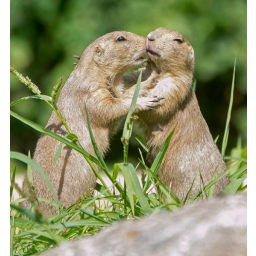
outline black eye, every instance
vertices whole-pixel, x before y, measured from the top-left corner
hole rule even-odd
[[[116,41],[125,41],[126,39],[122,36],[121,36],[117,38]]]
[[[180,38],[176,38],[172,40],[179,42],[180,43],[181,43],[184,41]]]

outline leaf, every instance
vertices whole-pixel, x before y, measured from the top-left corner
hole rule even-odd
[[[64,222],[47,225],[47,229],[50,229],[48,230],[55,229],[70,228],[74,228],[82,226],[104,226],[102,227],[110,225],[94,219],[84,219],[82,220],[76,220]],[[30,233],[28,232],[24,232],[20,234],[15,236],[15,238],[26,236]],[[44,226],[41,226],[34,229],[32,230],[41,231],[45,231],[46,229]]]
[[[11,183],[13,182],[15,182],[16,168],[16,166],[15,166],[11,180]],[[11,203],[13,192],[13,185],[11,184],[10,191],[10,201]]]
[[[113,169],[113,173],[112,177],[114,181],[115,181],[118,175],[120,169],[118,165],[114,164]]]
[[[11,107],[17,104],[27,100],[30,99],[38,99],[47,101],[51,102],[51,100],[52,98],[46,95],[32,95],[34,96],[29,96],[21,98],[17,100],[11,102],[10,105]]]
[[[41,224],[45,223],[44,222],[44,220],[39,216],[26,209],[19,206],[18,206],[11,204],[10,207],[16,210],[22,214],[25,215],[32,220],[33,220]]]
[[[94,215],[83,209],[79,208],[78,210],[79,210],[84,213],[95,219],[107,224],[111,224],[111,222],[105,221],[105,220],[98,217]]]
[[[166,139],[162,146],[153,163],[150,169],[150,170],[156,175],[162,163],[162,161],[167,150],[171,139],[175,130],[175,128],[174,128]],[[150,185],[150,181],[151,175],[149,174],[146,184],[144,187],[144,193],[148,189]]]
[[[132,126],[131,117],[132,113],[135,109],[135,107],[137,99],[139,92],[141,81],[142,72],[140,72],[140,75],[139,75],[135,91],[133,97],[132,101],[131,106],[128,112],[124,126],[122,137],[126,140],[128,141],[130,139],[132,130]]]
[[[132,134],[144,150],[147,152],[149,151],[145,144],[146,144],[145,140],[140,136],[136,134],[133,132],[132,133]]]
[[[247,163],[247,159],[243,158],[235,157],[225,157],[224,160],[234,160],[241,161]]]
[[[238,179],[235,179],[224,189],[223,194],[235,194],[236,192],[243,182],[247,177],[247,175],[244,175],[244,176]]]
[[[124,179],[127,189],[127,195],[130,201],[130,204],[133,215],[135,215],[134,205],[133,194],[133,188],[131,179],[128,166],[130,164],[124,163],[119,163],[121,164],[117,164],[113,165],[116,166],[116,165],[121,169]]]
[[[38,172],[41,176],[47,185],[55,199],[59,206],[60,207],[62,206],[58,199],[58,198],[55,193],[53,188],[49,180],[41,166],[36,163],[36,162],[25,155],[22,154],[17,152],[12,152],[11,150],[10,154],[10,158],[17,159],[27,164],[28,164]]]
[[[63,143],[60,143],[59,147],[54,158],[54,165],[56,163],[58,159],[61,152]]]
[[[33,185],[33,181],[32,170],[30,165],[27,165],[27,174],[28,182],[32,185]],[[28,158],[30,158],[31,160],[30,150],[28,153]]]
[[[244,165],[240,168],[234,173],[231,175],[230,176],[230,181],[234,180],[236,178],[242,174],[246,171],[247,171],[247,165],[248,164]]]
[[[187,203],[185,202],[190,199],[191,192],[193,187],[194,181],[196,179],[194,179],[189,190],[186,195],[184,200],[183,203],[183,204]]]
[[[159,186],[162,186],[165,190],[168,194],[169,193],[174,200],[176,204],[180,205],[181,204],[180,201],[176,195],[163,184],[161,180],[157,177],[155,173],[150,170],[142,161],[140,161],[142,164],[146,169],[159,184]]]
[[[119,163],[121,164],[118,164],[124,175],[124,171],[128,173],[125,175],[129,176],[132,186],[132,190],[133,190],[141,206],[143,213],[148,214],[152,212],[152,211],[149,204],[147,199],[141,187],[135,170],[132,164],[128,163]],[[132,201],[133,203],[133,198]]]
[[[33,122],[23,117],[12,111],[10,111],[11,116],[12,116],[17,119],[26,124],[34,129],[51,137],[65,144],[71,148],[77,151],[82,154],[85,158],[90,160],[95,163],[99,166],[103,168],[101,164],[98,159],[97,159],[73,143],[66,139],[52,132]]]
[[[15,220],[13,215],[12,218],[12,224],[10,236],[10,256],[13,256],[14,255],[13,248],[13,240],[15,232]]]
[[[229,174],[231,170],[229,169],[223,173],[213,180],[206,185],[203,189],[205,192],[214,184],[219,180],[225,176],[225,175]],[[192,200],[193,201],[195,201],[197,197],[199,197],[201,195],[202,191],[199,191],[194,197]]]
[[[194,92],[196,92],[196,79],[194,79],[192,87]]]
[[[214,143],[216,144],[219,138],[219,135],[215,138]]]
[[[74,134],[70,133],[65,137],[68,139],[72,141],[78,140],[78,137]]]
[[[235,57],[233,73],[232,83],[231,90],[229,106],[228,111],[226,122],[225,130],[223,138],[222,145],[221,153],[223,160],[225,156],[225,153],[227,145],[228,138],[229,132],[229,127],[231,116],[232,107],[233,103],[234,86],[235,80],[235,75],[236,61],[236,57]]]
[[[208,195],[208,199],[212,198],[213,194],[214,186],[213,184],[209,189]],[[214,171],[212,177],[211,181],[213,181],[215,178],[215,176],[217,169],[218,166],[217,166]]]

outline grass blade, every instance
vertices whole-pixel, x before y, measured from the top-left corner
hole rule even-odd
[[[160,167],[165,154],[169,145],[171,139],[175,130],[175,128],[174,128],[166,139],[162,146],[153,163],[150,169],[150,170],[156,175]],[[144,187],[144,193],[149,188],[150,184],[151,174],[149,174],[146,184]]]
[[[247,159],[243,158],[235,157],[227,157],[225,156],[224,160],[236,160],[241,161],[247,163]]]
[[[58,159],[61,152],[63,143],[60,143],[60,144],[55,156],[54,157],[54,165],[56,163]]]
[[[229,106],[228,111],[226,123],[224,135],[222,143],[221,153],[223,160],[225,156],[225,153],[227,145],[228,138],[229,132],[229,127],[231,116],[232,107],[233,103],[234,86],[235,80],[235,75],[236,61],[236,57],[235,57],[233,73],[232,83],[231,90]]]
[[[128,159],[128,152],[129,144],[129,140],[131,136],[132,130],[133,125],[132,114],[135,109],[135,107],[137,99],[139,92],[141,80],[142,72],[140,72],[140,75],[139,75],[136,87],[133,97],[130,109],[129,109],[125,122],[122,136],[121,140],[123,144],[124,148],[124,162],[126,163]]]
[[[181,204],[180,201],[175,194],[164,185],[161,180],[157,177],[155,173],[153,172],[140,160],[140,161],[142,164],[146,169],[159,184],[159,186],[162,186],[165,190],[166,191],[171,195],[174,200],[176,204],[180,205]]]
[[[98,217],[94,215],[83,209],[79,208],[78,210],[79,210],[84,213],[93,218],[107,224],[111,224],[111,222],[105,221],[105,220]]]
[[[194,79],[192,87],[194,92],[196,92],[196,79]]]
[[[225,175],[229,174],[231,170],[229,169],[223,173],[216,178],[210,182],[203,188],[204,192],[205,192],[213,185],[219,180],[225,176]],[[196,200],[196,198],[200,196],[202,192],[203,191],[199,191],[194,197],[192,200],[192,202]]]
[[[219,135],[215,138],[214,143],[216,144],[219,138]]]
[[[129,164],[128,167],[129,173],[131,178],[133,190],[142,208],[142,211],[147,214],[151,213],[152,211],[148,202],[147,198],[146,198],[142,189],[139,182],[138,177],[134,168],[132,164]]]
[[[10,105],[11,107],[20,103],[29,99],[38,99],[46,101],[51,102],[52,98],[46,95],[32,95],[34,96],[29,96],[21,98],[17,100],[11,102]]]
[[[11,203],[13,192],[13,187],[12,183],[15,182],[16,168],[16,166],[15,166],[12,177],[11,176],[11,180],[10,195],[10,201]]]
[[[62,206],[58,199],[57,195],[56,195],[52,186],[49,180],[41,166],[39,165],[34,161],[25,155],[22,154],[17,152],[12,152],[11,150],[10,154],[10,158],[17,159],[29,165],[37,171],[41,176],[47,185],[55,199],[59,206],[60,207]]]
[[[185,202],[190,199],[191,192],[193,187],[194,181],[196,179],[194,179],[189,190],[186,195],[184,200],[183,203],[183,204],[187,203]]]
[[[225,189],[223,192],[223,194],[235,194],[239,188],[242,184],[243,182],[247,177],[247,175],[244,175],[244,176],[238,179],[234,179]]]
[[[208,199],[212,198],[214,189],[214,185],[212,185],[209,189],[208,195]],[[211,181],[213,181],[215,179],[215,175],[217,170],[217,168],[216,166],[214,173],[213,173]]]
[[[145,144],[146,144],[145,140],[140,136],[133,132],[132,131],[132,135],[137,141],[145,151],[146,152],[148,152],[149,151]]]
[[[32,186],[33,184],[33,179],[31,166],[28,164],[27,167],[27,175],[28,181]],[[28,153],[28,158],[30,158],[31,160],[30,150]]]
[[[15,234],[15,220],[13,215],[12,218],[12,223],[10,237],[10,256],[13,256],[14,255],[13,250],[13,238]]]
[[[230,181],[234,180],[236,178],[241,175],[246,171],[247,171],[247,165],[248,164],[244,165],[240,168],[234,173],[231,175],[230,176]]]
[[[18,206],[11,204],[10,207],[16,210],[22,214],[27,216],[30,219],[38,223],[43,224],[44,222],[44,220],[39,216],[26,209],[19,206]]]
[[[76,145],[68,140],[52,132],[33,122],[23,117],[12,111],[10,111],[11,116],[12,116],[17,119],[26,124],[34,129],[51,137],[65,144],[71,148],[77,151],[82,154],[85,158],[90,160],[98,165],[103,168],[103,167],[99,161],[99,160],[94,157]]]
[[[133,188],[131,179],[129,171],[129,165],[131,164],[121,163],[120,164],[116,164],[113,166],[117,165],[121,170],[123,175],[127,190],[127,195],[130,201],[130,204],[133,215],[135,215],[134,205],[133,194]],[[124,196],[125,198],[125,195]]]

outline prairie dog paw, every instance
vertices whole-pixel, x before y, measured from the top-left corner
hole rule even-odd
[[[156,96],[152,97],[141,97],[137,98],[136,106],[135,107],[135,111],[139,111],[152,110],[162,105],[159,102],[159,101],[164,98],[160,98]]]

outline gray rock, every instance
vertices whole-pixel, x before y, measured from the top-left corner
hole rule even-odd
[[[154,215],[135,221],[125,221],[115,224],[96,235],[89,238],[84,238],[76,241],[65,243],[54,249],[48,252],[45,256],[94,256],[98,255],[111,256],[139,256],[143,255],[152,256],[164,256],[168,255],[173,256],[238,256],[247,254],[247,198],[246,194],[238,194],[231,196],[222,196],[205,202],[201,202],[185,207],[180,211],[176,213],[166,212]]]

